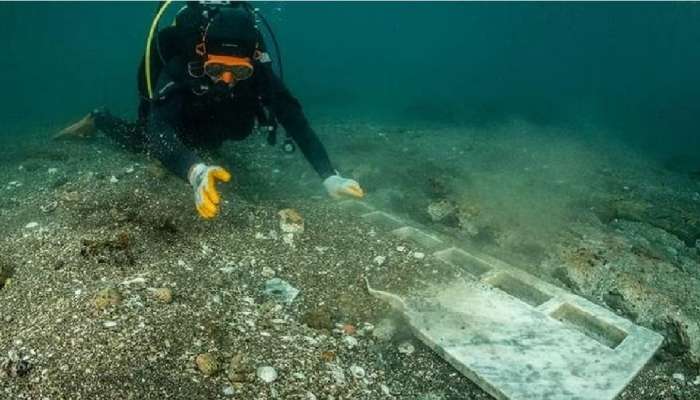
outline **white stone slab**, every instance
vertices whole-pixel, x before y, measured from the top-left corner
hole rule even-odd
[[[497,399],[522,400],[544,399],[551,400],[613,400],[643,367],[662,344],[663,337],[657,333],[636,325],[606,309],[490,256],[454,247],[444,249],[446,242],[429,232],[412,227],[390,214],[372,210],[371,206],[347,203],[344,207],[362,214],[362,218],[432,251],[435,258],[460,270],[464,279],[437,284],[430,290],[413,291],[409,288],[399,294],[369,289],[372,294],[387,301],[405,316],[417,336],[459,371]]]
[[[481,280],[471,277],[401,296],[369,289],[371,293],[388,301],[403,313],[417,336],[458,370],[496,398],[515,400],[548,399],[611,400],[626,386],[653,355],[663,340],[660,335],[630,322],[581,298],[544,283],[531,276],[503,269],[503,265],[489,265],[491,272],[481,274]]]

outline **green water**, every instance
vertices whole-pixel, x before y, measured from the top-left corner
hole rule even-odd
[[[275,28],[283,51],[287,82],[302,102],[311,118],[324,113],[344,118],[359,117],[405,121],[411,119],[466,124],[484,124],[514,117],[541,123],[572,127],[597,126],[611,130],[615,136],[667,158],[675,157],[689,168],[700,167],[692,157],[700,146],[697,132],[700,86],[700,4],[691,3],[389,3],[280,3],[257,3]],[[62,124],[101,104],[122,115],[133,115],[137,99],[135,73],[156,3],[87,2],[83,3],[27,3],[0,3],[0,34],[4,39],[0,78],[3,93],[0,103],[0,135],[15,135],[27,126]]]

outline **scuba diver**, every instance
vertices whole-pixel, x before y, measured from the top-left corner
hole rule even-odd
[[[229,182],[231,174],[220,166],[206,165],[195,150],[216,150],[225,140],[243,140],[257,128],[268,132],[268,143],[275,144],[277,123],[281,124],[286,131],[285,150],[293,150],[295,143],[320,177],[327,192],[333,199],[345,196],[360,198],[365,194],[356,181],[341,177],[333,167],[325,149],[304,115],[300,103],[284,85],[278,47],[277,54],[280,77],[276,74],[261,31],[257,27],[258,17],[262,19],[275,44],[274,35],[263,17],[248,2],[188,2],[178,13],[172,26],[158,30],[158,22],[171,0],[160,4],[150,30],[145,53],[139,68],[138,84],[140,97],[137,122],[130,123],[114,116],[104,109],[97,109],[76,123],[60,131],[54,138],[89,137],[100,131],[128,151],[148,153],[160,161],[168,170],[189,182],[194,191],[196,209],[202,218],[209,219],[218,215],[221,199],[216,187],[217,182]]]

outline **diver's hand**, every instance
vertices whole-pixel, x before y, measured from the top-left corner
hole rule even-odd
[[[324,180],[323,184],[330,196],[337,199],[346,196],[357,198],[361,198],[364,197],[364,192],[356,180],[343,178],[338,175],[332,175]]]
[[[215,166],[208,166],[202,163],[200,163],[191,167],[188,175],[188,179],[194,190],[196,208],[200,216],[205,219],[210,219],[216,216],[219,211],[220,196],[216,189],[216,185],[217,181],[228,182],[231,177],[230,173],[221,167]]]

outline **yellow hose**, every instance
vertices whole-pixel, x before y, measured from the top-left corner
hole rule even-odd
[[[157,28],[160,19],[163,14],[167,8],[173,0],[166,0],[154,18],[150,28],[149,33],[147,40],[145,54],[144,58],[145,68],[145,73],[146,83],[149,99],[154,99],[151,78],[151,45],[153,36]]]

